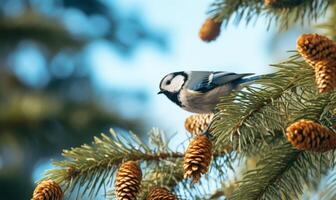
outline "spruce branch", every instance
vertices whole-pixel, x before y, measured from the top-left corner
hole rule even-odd
[[[288,110],[297,105],[291,103],[293,96],[304,96],[304,93],[315,92],[313,81],[313,71],[310,66],[305,63],[296,55],[287,61],[274,66],[279,70],[271,76],[267,76],[256,82],[260,86],[248,86],[243,90],[234,93],[221,99],[221,103],[217,107],[218,112],[216,114],[211,128],[212,132],[216,139],[216,145],[222,144],[232,145],[232,143],[238,142],[238,151],[250,152],[253,146],[265,141],[265,137],[274,136],[280,130],[281,134],[288,122]]]
[[[279,25],[279,29],[284,29],[288,28],[292,24],[298,22],[302,24],[306,22],[316,21],[320,17],[324,15],[329,5],[330,5],[336,2],[333,0],[327,0],[323,1],[317,0],[308,0],[296,1],[295,5],[292,1],[286,4],[287,0],[278,0],[278,2],[285,1],[278,5],[284,5],[282,6],[270,6],[265,4],[263,0],[216,0],[210,7],[209,11],[209,15],[210,15],[219,22],[223,22],[224,26],[228,24],[232,18],[235,23],[239,23],[240,21],[245,20],[247,24],[254,20],[255,21],[261,16],[265,17],[268,21],[267,29],[274,22]]]
[[[188,187],[183,181],[183,168],[182,159],[178,159],[174,162],[168,161],[162,161],[158,163],[155,163],[155,167],[154,165],[149,165],[148,167],[153,170],[149,170],[144,176],[145,177],[142,184],[142,188],[141,193],[139,197],[139,199],[144,199],[147,194],[152,187],[158,186],[163,187],[170,188],[174,190],[177,185],[181,183],[183,187],[183,188],[187,189]]]
[[[147,194],[150,188],[154,186],[159,186],[169,188],[176,193],[179,194],[179,199],[185,199],[181,197],[187,197],[191,198],[202,197],[206,194],[206,189],[202,192],[198,187],[204,185],[204,179],[201,179],[201,183],[197,185],[193,184],[190,184],[190,181],[183,178],[183,168],[182,159],[178,159],[173,162],[169,160],[161,160],[160,162],[150,163],[145,168],[151,169],[144,175],[144,179],[142,185],[142,190],[139,199],[143,199]],[[229,168],[233,169],[232,164],[236,157],[236,153],[232,151],[232,146],[228,146],[220,148],[215,148],[213,152],[213,161],[211,167],[211,173],[219,174],[218,178],[222,181]],[[207,174],[205,179],[211,179]]]
[[[253,200],[262,199],[274,199],[275,195],[280,199],[283,194],[278,194],[274,192],[280,192],[284,193],[285,192],[278,189],[280,188],[275,189],[273,184],[281,182],[281,178],[283,178],[283,174],[287,172],[293,165],[300,155],[300,151],[293,150],[291,146],[287,144],[288,145],[281,145],[278,147],[273,149],[273,151],[264,157],[258,164],[260,167],[254,170],[248,171],[240,182],[240,187],[232,194],[231,198],[232,200],[239,199],[255,199]],[[298,183],[297,180],[294,182],[283,181],[283,183],[294,184]],[[298,178],[295,175],[294,178]],[[270,194],[266,193],[269,192]]]
[[[114,196],[112,187],[114,174],[121,163],[128,160],[141,161],[145,161],[145,168],[152,170],[145,171],[146,175],[142,185],[141,196],[145,196],[149,189],[154,186],[164,186],[169,188],[173,188],[178,184],[187,190],[191,187],[188,182],[183,180],[183,171],[182,162],[184,155],[183,153],[171,151],[167,144],[170,142],[165,141],[163,133],[155,128],[149,135],[150,144],[146,144],[135,135],[131,133],[125,136],[117,134],[112,129],[109,136],[102,133],[100,137],[95,137],[92,145],[85,144],[79,147],[63,151],[64,160],[54,162],[53,165],[57,168],[48,170],[44,179],[50,179],[60,184],[64,191],[69,197],[81,195],[81,198],[86,197],[92,198],[97,196],[99,192],[103,189],[109,198]],[[228,155],[232,149],[230,145],[224,148],[214,150],[214,156],[218,159],[225,155]]]
[[[261,149],[264,155],[257,165],[257,169],[248,171],[240,182],[240,187],[236,190],[232,196],[232,199],[245,199],[249,193],[248,199],[272,199],[276,198],[283,199],[289,199],[298,198],[303,192],[303,185],[307,185],[318,178],[317,175],[324,174],[326,173],[330,166],[334,165],[335,161],[333,158],[335,152],[332,151],[328,153],[320,154],[310,153],[296,150],[286,142],[282,141],[269,149]],[[303,98],[299,98],[293,99],[296,111],[292,108],[293,113],[290,113],[289,120],[295,120],[303,116],[308,117],[314,120],[323,122],[332,127],[335,123],[335,117],[329,112],[335,107],[335,93],[327,95],[311,96],[307,99]]]
[[[240,187],[235,191],[231,197],[232,200],[249,199],[253,200],[262,199],[297,199],[302,193],[304,183],[309,181],[314,178],[316,174],[319,174],[321,169],[320,166],[326,166],[328,162],[327,156],[323,155],[308,153],[294,149],[287,143],[282,143],[272,148],[272,151],[264,153],[264,156],[257,165],[259,167],[254,170],[248,171],[240,182]]]
[[[219,199],[224,197],[229,200],[232,194],[238,187],[238,183],[236,178],[233,180],[227,180],[223,182],[222,183],[221,187],[216,190],[212,193],[210,194],[208,199],[213,200]],[[239,172],[238,172],[239,174],[241,173]]]
[[[218,144],[232,144],[236,138],[239,142],[239,152],[245,154],[251,152],[260,153],[264,155],[258,164],[258,169],[248,171],[240,182],[240,186],[231,197],[233,199],[272,199],[276,198],[291,199],[302,194],[303,185],[312,181],[316,176],[317,172],[324,173],[334,161],[330,161],[333,153],[328,153],[321,155],[302,152],[293,149],[288,143],[284,143],[283,134],[283,130],[288,124],[302,117],[309,117],[310,119],[317,120],[329,127],[335,126],[335,117],[331,112],[335,107],[335,92],[327,94],[320,94],[319,96],[313,83],[313,70],[297,56],[292,57],[294,58],[274,66],[278,69],[270,79],[265,78],[257,82],[261,87],[250,87],[235,94],[237,96],[224,97],[218,107],[218,109],[212,129]],[[288,193],[289,188],[294,188],[293,193]]]
[[[112,129],[110,137],[104,134],[99,137],[95,137],[92,145],[85,144],[80,147],[69,150],[63,150],[64,161],[57,161],[53,163],[56,168],[48,171],[45,178],[54,180],[62,186],[67,192],[72,193],[78,184],[82,189],[82,196],[87,195],[90,197],[96,196],[102,187],[107,185],[111,185],[113,174],[117,168],[123,161],[132,160],[155,161],[183,158],[183,154],[178,152],[174,152],[162,147],[163,151],[154,151],[134,134],[130,134],[130,138],[116,134]],[[157,130],[153,130],[153,134],[157,134]]]
[[[300,99],[296,101],[297,105],[294,110],[293,108],[292,111],[292,122],[296,121],[300,119],[308,119],[318,121],[327,126],[334,131],[334,127],[336,123],[336,119],[334,113],[333,115],[333,111],[336,107],[336,92],[332,92],[334,93],[325,94],[312,97],[312,96],[308,99]]]

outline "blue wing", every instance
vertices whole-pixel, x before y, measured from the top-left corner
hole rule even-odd
[[[187,88],[191,89],[192,90],[204,93],[209,91],[219,86],[221,86],[230,83],[238,83],[243,80],[242,78],[246,76],[253,75],[253,73],[236,74],[236,73],[221,71],[212,72],[204,71],[193,71],[189,74],[191,75],[187,84]]]

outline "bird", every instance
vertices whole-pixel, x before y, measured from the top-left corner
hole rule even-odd
[[[163,77],[160,83],[158,94],[164,94],[169,99],[184,110],[194,113],[214,113],[216,105],[220,102],[220,97],[228,95],[234,90],[240,90],[244,84],[249,84],[256,80],[260,79],[260,76],[253,76],[255,73],[241,73],[241,74],[223,71],[181,71],[170,73]]]

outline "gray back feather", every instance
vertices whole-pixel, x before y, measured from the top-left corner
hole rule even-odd
[[[253,73],[248,73],[238,74],[230,72],[220,71],[215,72],[207,71],[191,71],[189,75],[190,76],[187,84],[187,88],[195,91],[202,92],[207,92],[215,88],[216,87],[231,83],[237,82],[237,85],[241,79],[246,76],[253,75]]]

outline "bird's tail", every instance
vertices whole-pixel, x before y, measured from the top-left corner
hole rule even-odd
[[[261,79],[264,78],[272,77],[275,74],[265,74],[263,75],[257,75],[241,79],[239,83],[240,84],[248,84],[246,85],[252,84],[256,81]]]

